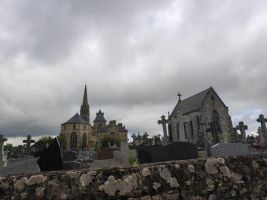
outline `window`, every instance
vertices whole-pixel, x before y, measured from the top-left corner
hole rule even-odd
[[[87,137],[86,133],[84,133],[82,139],[82,148],[85,148],[87,145]]]
[[[214,122],[216,127],[219,128],[220,128],[220,121],[218,112],[215,110],[213,110],[212,115],[212,122]]]
[[[77,128],[76,127],[75,123],[74,125],[73,123],[73,129]]]
[[[187,122],[184,122],[184,127],[185,139],[187,139],[187,133],[186,126]]]
[[[77,148],[77,134],[74,132],[73,132],[70,137],[70,148],[73,148],[71,149],[76,148]]]
[[[114,132],[111,132],[111,136],[114,136]]]
[[[197,127],[199,131],[200,129],[200,118],[201,117],[197,116]]]
[[[66,130],[66,125],[64,125],[64,130]]]
[[[192,137],[194,135],[193,124],[192,120],[191,122],[190,120],[190,125],[191,133]]]
[[[214,96],[211,96],[211,100],[214,101]]]
[[[179,138],[179,123],[177,123],[176,126],[177,138]]]

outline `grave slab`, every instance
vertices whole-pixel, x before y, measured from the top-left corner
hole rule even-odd
[[[247,154],[249,153],[249,149],[247,145],[239,143],[219,143],[217,144],[216,144],[211,147],[211,151],[212,157],[223,156],[229,156],[236,155]]]
[[[71,150],[69,151],[62,152],[63,160],[63,162],[68,161],[73,161],[77,159],[77,153],[74,151]]]
[[[64,162],[63,163],[63,170],[68,170],[81,169],[81,163],[76,161],[66,161]]]

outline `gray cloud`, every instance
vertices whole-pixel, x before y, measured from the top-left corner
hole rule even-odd
[[[249,1],[204,1],[79,1],[79,3],[71,1],[19,1],[2,1],[0,9],[0,113],[0,133],[10,137],[24,136],[31,134],[37,137],[45,134],[56,135],[60,130],[60,124],[65,122],[80,109],[85,81],[87,81],[89,102],[91,109],[91,123],[99,107],[104,111],[107,120],[116,120],[125,124],[129,132],[147,132],[151,135],[162,132],[161,128],[156,122],[161,115],[172,111],[177,101],[177,93],[182,92],[182,98],[186,98],[207,88],[212,86],[227,106],[232,117],[234,126],[242,119],[249,127],[248,133],[255,132],[258,125],[254,117],[267,111],[265,100],[267,96],[266,86],[267,60],[265,54],[267,46],[266,1],[253,2]]]

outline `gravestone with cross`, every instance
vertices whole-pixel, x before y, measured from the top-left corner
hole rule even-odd
[[[135,145],[135,142],[136,136],[134,132],[132,136],[131,136],[133,139],[133,145]]]
[[[26,143],[26,155],[30,155],[30,147],[31,143],[35,143],[35,140],[31,140],[32,136],[30,135],[28,135],[27,138],[27,140],[23,140],[23,143]]]
[[[170,143],[169,137],[167,135],[166,123],[170,122],[168,121],[170,120],[166,120],[164,115],[162,115],[161,118],[161,120],[158,120],[158,124],[162,124],[164,137],[163,138],[163,145],[166,145]]]
[[[259,132],[260,140],[261,140],[260,144],[264,151],[267,151],[267,136],[266,123],[264,122],[267,122],[267,119],[263,117],[265,116],[261,114],[257,120],[257,122],[260,122],[261,123],[261,127]]]
[[[248,126],[243,124],[245,123],[241,121],[238,123],[240,124],[235,127],[237,128],[235,129],[240,130],[241,134],[241,137],[243,144],[247,144],[247,142],[245,130],[249,129],[248,128]]]
[[[5,156],[4,155],[4,142],[7,141],[7,138],[4,138],[4,135],[1,134],[0,137],[0,173],[1,171],[3,168],[3,167],[7,166],[7,160]]]
[[[145,134],[143,136],[143,140],[145,144],[148,144],[148,136],[149,136],[146,131]]]

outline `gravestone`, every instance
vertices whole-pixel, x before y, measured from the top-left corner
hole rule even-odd
[[[3,168],[1,175],[1,176],[5,176],[13,174],[31,174],[40,172],[40,169],[38,163],[39,157],[36,158],[32,157],[27,157],[23,158],[15,160],[11,160],[9,161],[7,166]]]
[[[62,166],[63,170],[68,170],[81,169],[81,163],[76,161],[67,161],[63,162],[63,168]]]
[[[188,142],[173,142],[173,143],[163,146],[158,145],[148,146],[142,146],[138,147],[138,159],[140,164],[147,163],[161,162],[175,160],[182,160],[198,158],[198,154],[197,147],[196,145]]]
[[[73,161],[77,159],[77,153],[75,151],[69,150],[71,151],[66,151],[62,153],[63,158],[63,162],[68,161]]]
[[[89,151],[87,150],[83,151],[81,150],[79,151],[79,155],[78,159],[87,160],[89,160]]]
[[[120,149],[111,148],[113,149],[104,149],[98,152],[98,160],[115,159],[114,158],[113,152],[118,150]]]
[[[4,155],[4,142],[7,141],[7,138],[4,138],[4,135],[1,134],[0,137],[0,173],[1,171],[3,168],[3,167],[7,166],[7,159]]]
[[[263,117],[265,116],[261,114],[257,120],[257,122],[260,122],[261,123],[261,127],[258,130],[258,131],[260,138],[260,146],[262,147],[263,151],[267,151],[267,134],[266,125],[267,119]]]
[[[30,135],[28,135],[27,138],[27,140],[23,140],[23,143],[26,143],[26,155],[30,155],[30,147],[31,143],[35,143],[35,140],[31,140],[32,136]]]
[[[41,170],[42,171],[51,171],[62,170],[62,166],[63,162],[62,159],[62,154],[60,150],[60,146],[57,137],[55,137],[55,138],[51,145],[46,149],[39,154],[40,156],[38,163]]]
[[[167,135],[166,123],[170,122],[168,121],[170,120],[166,120],[164,115],[162,115],[161,118],[161,120],[157,120],[159,121],[156,123],[161,124],[162,124],[164,137],[163,138],[162,143],[163,141],[163,145],[166,145],[170,143],[170,140],[168,136]]]
[[[248,128],[248,126],[243,124],[245,123],[241,121],[238,123],[240,124],[235,127],[237,128],[235,129],[240,130],[241,134],[241,136],[243,144],[247,144],[247,140],[245,130],[249,129]]]
[[[230,156],[234,155],[247,154],[249,153],[249,149],[247,145],[239,143],[219,143],[217,144],[216,144],[211,147],[211,151],[212,157],[223,156]]]

